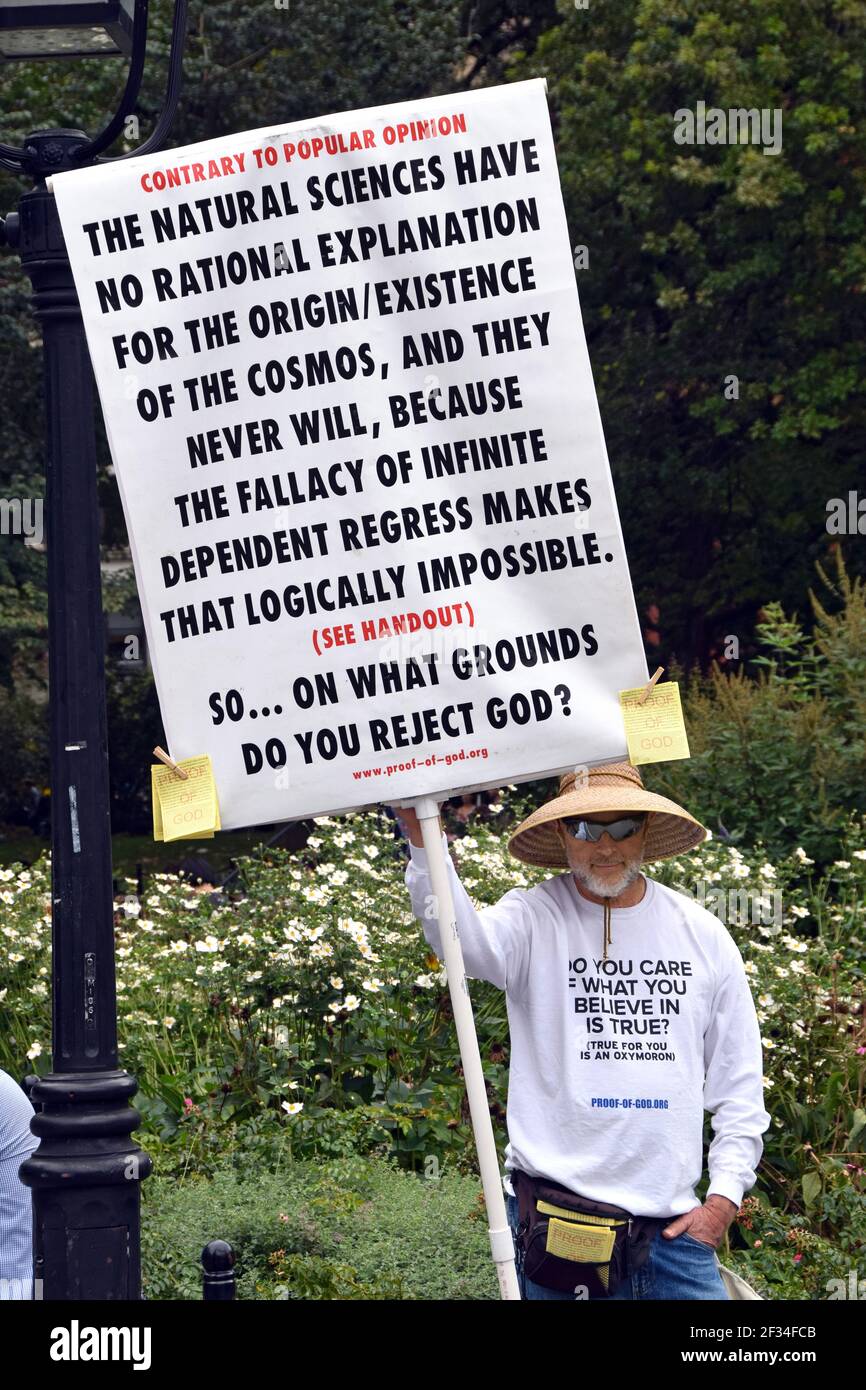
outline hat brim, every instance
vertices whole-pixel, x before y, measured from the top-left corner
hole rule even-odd
[[[710,837],[708,830],[678,804],[637,785],[623,784],[615,787],[605,786],[573,788],[536,809],[517,828],[507,842],[510,853],[523,862],[536,866],[569,869],[569,863],[555,823],[566,816],[588,815],[593,812],[646,811],[650,813],[641,863],[648,863],[673,857],[694,849]]]

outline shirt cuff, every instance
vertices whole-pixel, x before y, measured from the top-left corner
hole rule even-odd
[[[429,873],[429,866],[427,852],[423,847],[418,847],[414,845],[409,840],[410,861],[422,872]],[[448,843],[446,835],[442,831],[441,840],[447,855],[448,847]]]
[[[735,1203],[738,1209],[741,1205],[744,1192],[744,1183],[733,1174],[727,1173],[722,1173],[711,1179],[706,1196],[715,1194],[720,1195]]]

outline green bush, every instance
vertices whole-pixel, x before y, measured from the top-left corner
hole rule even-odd
[[[28,789],[33,785],[40,790],[47,785],[49,772],[48,737],[48,706],[0,685],[0,745],[4,750],[4,769],[0,784],[0,821],[21,822],[31,801]]]
[[[236,1253],[239,1299],[494,1299],[498,1286],[490,1257],[486,1218],[478,1179],[443,1170],[437,1179],[418,1178],[381,1159],[356,1157],[323,1164],[291,1163],[279,1174],[252,1170],[242,1182],[233,1169],[218,1170],[210,1181],[195,1179],[180,1183],[155,1176],[144,1185],[143,1228],[144,1293],[148,1299],[197,1299],[201,1297],[201,1250],[211,1238],[227,1239]]]
[[[812,593],[815,626],[811,637],[776,604],[767,604],[758,631],[764,654],[755,659],[757,679],[741,670],[729,675],[715,666],[708,677],[694,676],[687,687],[685,710],[691,754],[690,760],[653,767],[646,777],[647,785],[684,803],[718,834],[725,830],[737,844],[751,845],[761,840],[771,860],[799,845],[821,865],[843,855],[851,811],[866,812],[866,584],[847,575],[841,553],[837,551],[837,576],[834,583],[819,566],[819,574],[830,595],[827,607]]]

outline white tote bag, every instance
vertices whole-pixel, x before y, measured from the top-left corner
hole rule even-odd
[[[728,1294],[730,1300],[757,1300],[764,1301],[763,1296],[758,1293],[739,1275],[719,1262],[719,1271]]]

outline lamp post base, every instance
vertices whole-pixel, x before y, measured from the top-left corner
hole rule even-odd
[[[151,1173],[151,1158],[129,1139],[141,1118],[129,1102],[138,1088],[134,1078],[122,1070],[45,1075],[34,1084],[29,1095],[37,1111],[30,1127],[42,1139],[39,1148],[21,1165],[20,1179],[33,1189],[36,1296],[48,1300],[137,1300],[140,1296],[140,1259],[139,1244],[140,1182]]]

